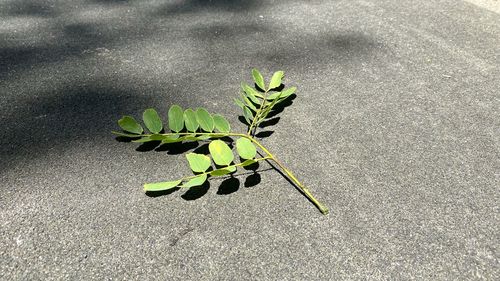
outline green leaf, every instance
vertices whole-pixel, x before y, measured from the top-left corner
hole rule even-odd
[[[243,90],[243,91],[246,95],[252,102],[256,104],[260,104],[260,102],[258,98],[255,96],[260,95],[262,98],[263,96],[259,94],[255,91],[255,90],[245,83],[242,83],[241,86]]]
[[[257,111],[257,109],[253,103],[246,97],[243,95],[241,95],[242,98],[246,104],[246,106],[255,111]]]
[[[213,117],[215,127],[219,132],[228,133],[230,132],[230,125],[226,119],[221,115],[217,114],[214,114]]]
[[[235,104],[241,108],[242,110],[245,106],[242,101],[236,98],[234,98],[234,100]]]
[[[154,141],[162,141],[164,139],[168,138],[167,136],[159,134],[153,134],[149,136],[150,139]]]
[[[268,96],[267,99],[268,100],[282,99],[282,100],[288,97],[293,94],[296,90],[296,87],[291,87],[287,89],[286,89],[281,92],[274,93]]]
[[[295,93],[295,92],[297,88],[295,87],[292,87],[288,88],[282,91],[281,99],[282,97],[282,99],[286,98],[294,93]]]
[[[239,138],[236,142],[236,148],[238,153],[241,158],[246,159],[253,159],[256,155],[256,148],[252,142],[249,139],[241,137],[243,138]]]
[[[212,176],[223,176],[232,173],[236,171],[236,167],[232,166],[228,167],[227,167],[214,170],[209,173]]]
[[[282,71],[278,71],[274,73],[272,77],[269,85],[269,89],[273,89],[279,87],[281,84],[282,79],[284,75],[284,72]]]
[[[203,184],[206,180],[207,178],[207,174],[202,174],[198,176],[191,179],[187,182],[182,185],[181,187],[186,188],[194,187],[195,186],[199,186]]]
[[[160,118],[156,110],[152,108],[151,108],[144,110],[143,116],[143,120],[146,126],[151,133],[156,134],[160,132],[163,128],[162,120]]]
[[[136,134],[141,134],[143,133],[143,129],[142,127],[133,117],[129,116],[124,116],[118,121],[118,125],[125,131]]]
[[[214,122],[213,118],[207,110],[203,108],[198,108],[196,111],[196,117],[197,121],[202,129],[207,132],[212,132],[214,129]]]
[[[258,70],[254,68],[252,71],[252,75],[255,83],[259,88],[265,91],[266,90],[265,85],[264,79],[262,75]]]
[[[174,132],[179,132],[183,129],[184,125],[183,109],[180,106],[176,105],[172,105],[169,110],[168,112],[169,124],[169,128]]]
[[[249,126],[251,124],[254,116],[253,115],[252,111],[246,107],[244,107],[243,110],[243,115]]]
[[[209,145],[209,150],[213,160],[217,165],[224,166],[228,166],[233,161],[234,157],[232,151],[226,143],[220,140],[213,140]]]
[[[141,136],[140,135],[132,134],[125,133],[116,131],[112,131],[111,133],[118,136],[133,138],[137,138]]]
[[[204,172],[210,167],[211,163],[210,157],[207,156],[202,154],[193,153],[189,153],[185,155],[193,172],[201,173]]]
[[[196,132],[197,128],[198,130],[199,125],[196,119],[196,115],[194,111],[191,109],[186,109],[184,112],[184,117],[185,125],[188,131],[191,132]]]
[[[257,162],[258,161],[256,161],[252,159],[248,159],[243,162],[241,164],[242,167],[248,166],[253,164]]]
[[[162,139],[162,143],[164,144],[168,143],[172,143],[181,142],[183,139],[178,136],[180,135],[176,134],[174,134],[176,135],[166,136]]]
[[[178,181],[161,182],[155,183],[148,183],[144,185],[144,190],[147,191],[162,191],[171,189],[177,187],[181,182],[181,180],[176,180]]]
[[[266,99],[270,101],[280,98],[282,94],[282,92],[276,92],[268,96],[267,97]]]

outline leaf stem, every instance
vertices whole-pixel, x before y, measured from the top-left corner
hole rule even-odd
[[[302,184],[289,169],[285,167],[283,163],[282,163],[266,148],[256,140],[249,136],[247,138],[257,145],[260,148],[270,157],[270,160],[274,161],[286,174],[296,185],[311,202],[319,209],[322,214],[326,215],[329,213],[329,209],[315,198],[309,190],[309,189]]]

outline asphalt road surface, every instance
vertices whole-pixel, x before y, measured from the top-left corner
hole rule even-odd
[[[0,276],[0,280],[487,280],[500,280],[500,15],[495,12],[494,1],[437,1],[383,0],[346,1],[140,0],[0,0]],[[110,133],[123,113],[140,117],[144,108],[155,107],[165,119],[168,106],[203,107],[226,116],[236,132],[246,128],[238,119],[239,109],[233,103],[241,81],[251,82],[250,71],[255,66],[268,77],[276,70],[286,71],[285,85],[298,87],[296,99],[279,116],[279,122],[266,128],[262,142],[304,182],[318,199],[331,209],[325,217],[281,175],[264,162],[256,174],[246,173],[229,180],[213,179],[207,187],[150,197],[141,190],[144,182],[171,180],[190,173],[183,153],[194,147],[153,148],[117,141]]]

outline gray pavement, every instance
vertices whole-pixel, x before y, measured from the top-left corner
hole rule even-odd
[[[0,120],[3,127],[0,140],[0,280],[412,280],[500,280],[500,207],[500,14],[464,1],[365,0],[361,1],[262,1],[184,0],[170,1],[0,0]],[[172,151],[136,151],[137,145],[116,141],[110,133],[123,113],[139,116],[146,107],[156,107],[164,118],[171,103],[187,107],[201,106],[227,116],[235,130],[245,130],[237,117],[239,109],[231,103],[242,80],[249,82],[251,67],[260,68],[267,76],[279,68],[286,72],[285,84],[299,87],[292,105],[285,109],[278,124],[267,128],[275,133],[262,140],[332,211],[325,217],[277,172],[262,164],[259,185],[245,187],[245,175],[238,177],[239,185],[228,186],[214,179],[208,188],[148,198],[142,191],[143,182],[174,179],[190,173],[183,154]]]

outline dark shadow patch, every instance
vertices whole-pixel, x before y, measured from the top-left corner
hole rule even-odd
[[[190,201],[198,199],[205,195],[208,191],[210,187],[210,183],[208,179],[203,185],[189,188],[181,197],[185,200]]]
[[[146,152],[154,150],[161,144],[161,141],[149,141],[151,142],[146,142],[139,145],[136,149],[136,151],[141,152]]]
[[[180,187],[177,187],[163,191],[157,191],[153,192],[149,191],[145,193],[148,197],[153,197],[153,198],[162,196],[171,194],[180,189]]]
[[[269,131],[265,131],[257,132],[259,133],[255,134],[255,137],[260,138],[265,138],[271,136],[274,132],[275,131],[271,131],[267,130]]]
[[[250,175],[245,179],[244,186],[247,187],[251,187],[255,186],[261,182],[261,176],[259,173],[255,173]]]
[[[207,143],[204,144],[198,147],[194,150],[193,151],[194,153],[207,155],[210,154],[209,149],[209,144]]]
[[[155,149],[155,151],[162,152],[167,152],[167,154],[172,155],[176,155],[185,153],[193,149],[195,149],[199,147],[199,142],[195,141],[191,141],[193,142],[179,143],[171,143],[163,144],[159,146]]]
[[[277,124],[280,120],[280,117],[276,117],[274,118],[268,119],[260,123],[259,126],[260,128],[264,128],[269,126],[273,126]]]
[[[259,167],[260,166],[259,162],[256,162],[252,164],[247,166],[244,166],[243,169],[250,171],[256,171]],[[241,163],[242,162],[245,161],[245,160],[240,158]]]
[[[218,195],[227,195],[235,192],[239,189],[240,183],[239,179],[238,179],[234,177],[230,177],[226,179],[221,183],[217,192]]]

